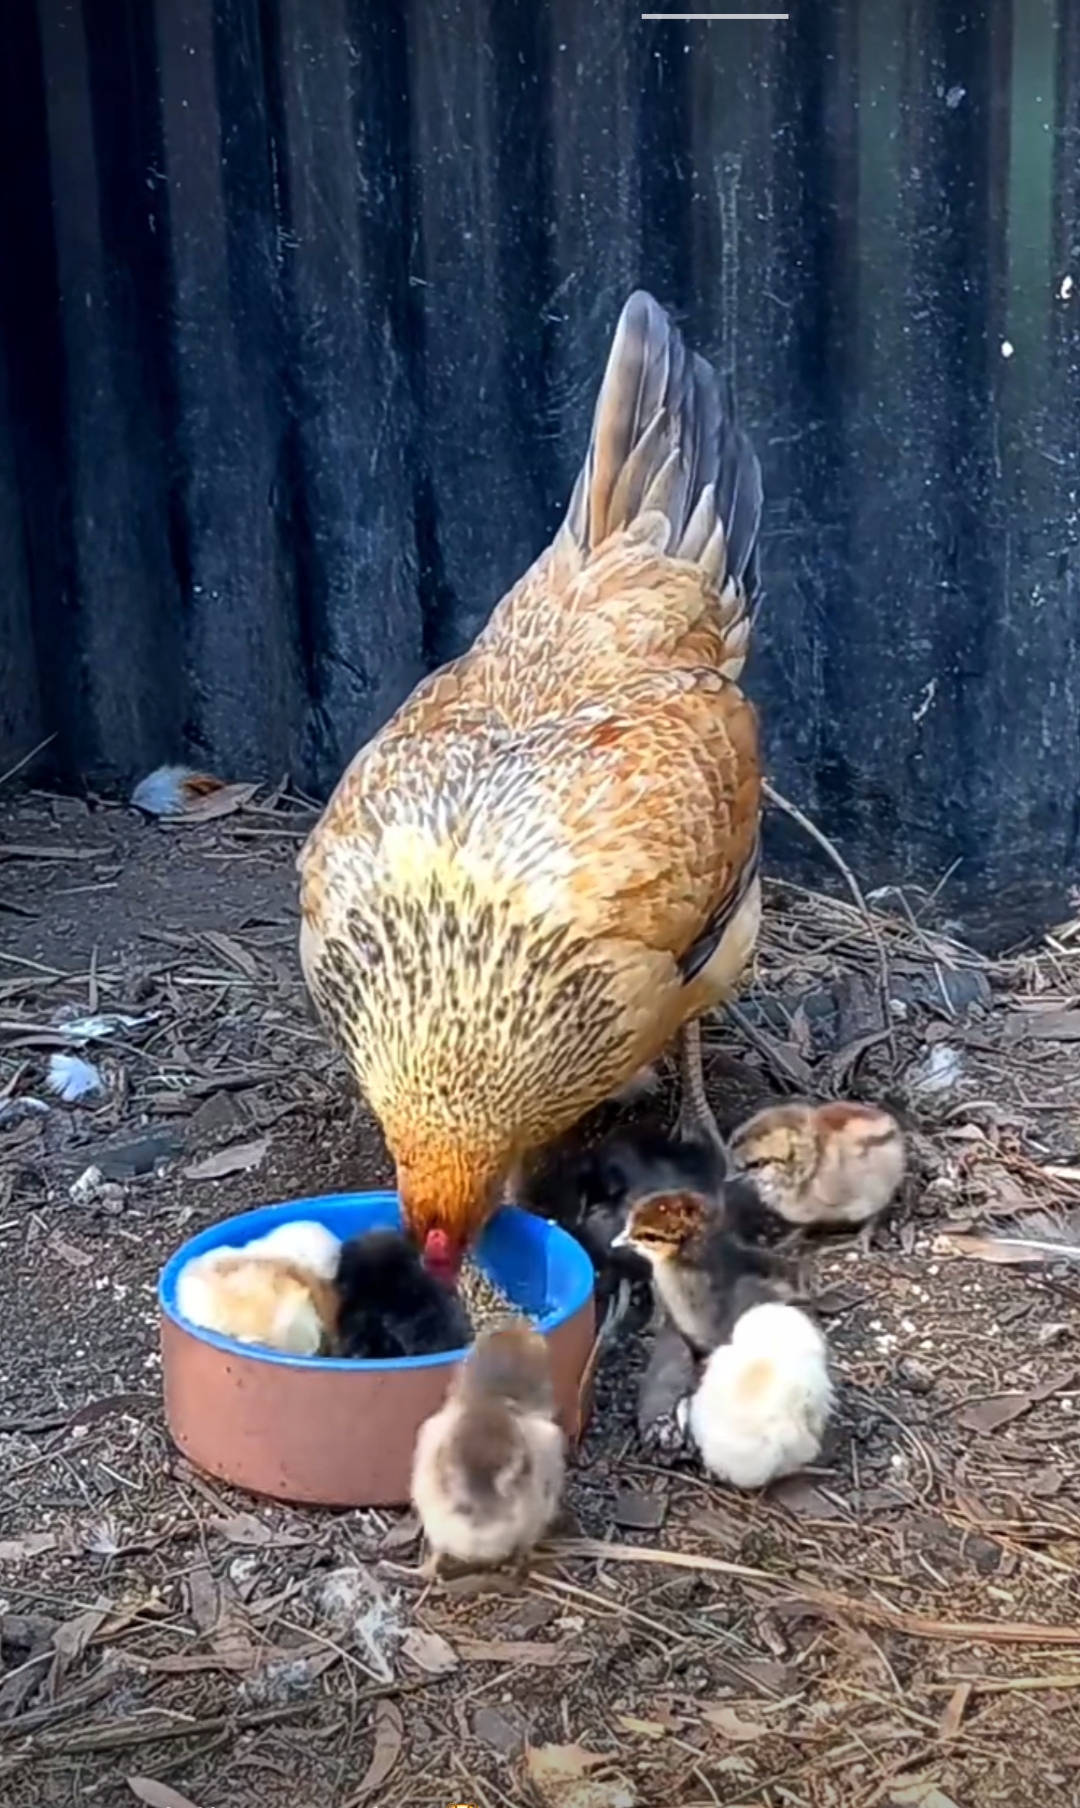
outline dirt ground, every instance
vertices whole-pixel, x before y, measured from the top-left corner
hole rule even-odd
[[[991,1262],[989,1236],[1050,1211],[1065,1222],[1079,1198],[1080,923],[1030,953],[989,966],[929,928],[934,900],[883,899],[871,922],[852,905],[774,886],[758,979],[739,1015],[710,1031],[713,1097],[723,1123],[757,1095],[789,1089],[887,1100],[906,1115],[914,1170],[900,1206],[866,1255],[841,1238],[813,1246],[814,1291],[834,1349],[842,1406],[822,1466],[757,1498],[711,1485],[687,1463],[658,1468],[636,1447],[632,1409],[641,1348],[618,1344],[600,1374],[595,1418],[575,1464],[568,1506],[577,1529],[542,1552],[527,1583],[421,1591],[415,1528],[404,1513],[311,1513],[257,1503],[193,1473],[169,1444],[161,1408],[154,1283],[164,1258],[201,1225],[265,1200],[362,1187],[389,1179],[385,1151],[313,1021],[297,974],[294,852],[311,816],[303,803],[264,793],[205,825],[165,828],[121,807],[5,789],[0,807],[0,1796],[6,1804],[171,1808],[444,1808],[450,1803],[541,1808],[980,1808],[1074,1802],[1080,1783],[1080,1464],[1080,1264]],[[79,1106],[57,1102],[44,1086],[50,1053],[72,1049],[71,1019],[118,1012],[131,1019],[80,1049],[98,1068],[103,1090]]]

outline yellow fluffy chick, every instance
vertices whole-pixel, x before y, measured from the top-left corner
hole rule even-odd
[[[312,1220],[289,1220],[244,1247],[244,1254],[251,1255],[281,1257],[328,1282],[336,1279],[342,1248],[341,1239],[319,1222]]]
[[[825,1105],[788,1104],[758,1112],[736,1131],[729,1144],[732,1161],[754,1183],[764,1203],[792,1226],[861,1226],[884,1210],[899,1188],[905,1173],[904,1136],[895,1118],[879,1107],[838,1101]]]
[[[834,1399],[826,1342],[818,1327],[794,1306],[770,1302],[752,1307],[737,1320],[730,1340],[708,1358],[698,1389],[682,1412],[705,1466],[714,1476],[740,1489],[757,1489],[817,1459]]]
[[[412,1497],[430,1548],[429,1567],[437,1573],[447,1559],[469,1566],[492,1566],[511,1561],[522,1564],[553,1522],[559,1509],[565,1474],[565,1441],[558,1424],[547,1348],[541,1335],[522,1321],[483,1331],[455,1376],[445,1406],[419,1428],[412,1475]]]
[[[295,1356],[315,1356],[333,1347],[337,1313],[337,1298],[333,1288],[309,1270],[292,1261],[268,1255],[251,1255],[231,1250],[223,1256],[215,1251],[206,1256],[193,1258],[181,1271],[177,1284],[177,1307],[188,1323],[246,1344],[257,1345]]]

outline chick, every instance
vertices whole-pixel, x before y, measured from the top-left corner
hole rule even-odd
[[[736,1318],[750,1306],[769,1298],[790,1297],[793,1290],[781,1273],[774,1257],[737,1239],[727,1228],[721,1204],[701,1194],[686,1190],[670,1190],[638,1200],[631,1207],[625,1229],[614,1238],[613,1248],[631,1248],[650,1262],[655,1289],[670,1320],[697,1355],[707,1354],[727,1340]]]
[[[248,1255],[244,1250],[226,1250],[192,1258],[179,1273],[176,1297],[178,1311],[190,1324],[249,1345],[258,1345],[296,1356],[315,1356],[334,1349],[338,1298],[332,1285],[298,1264],[280,1257]]]
[[[624,1128],[588,1148],[570,1139],[549,1149],[520,1184],[519,1195],[523,1203],[560,1223],[587,1250],[596,1271],[596,1299],[601,1320],[609,1329],[624,1332],[645,1328],[654,1313],[651,1271],[647,1259],[628,1245],[615,1246],[634,1200],[664,1189],[686,1188],[717,1198],[724,1182],[726,1164],[723,1152],[711,1139],[678,1138],[650,1126]]]
[[[905,1147],[901,1127],[890,1114],[878,1107],[842,1101],[821,1105],[787,1104],[754,1114],[731,1138],[730,1151],[734,1166],[753,1182],[765,1203],[791,1226],[864,1226],[886,1208],[904,1179]]]
[[[339,1303],[337,1330],[342,1355],[358,1360],[383,1361],[464,1349],[473,1335],[465,1308],[455,1294],[425,1270],[419,1253],[401,1232],[387,1229],[371,1231],[347,1240],[342,1247],[336,1280]]]
[[[736,1320],[730,1342],[712,1352],[696,1391],[679,1413],[711,1474],[739,1489],[757,1489],[816,1460],[820,1453],[824,1431],[834,1403],[825,1337],[807,1315],[789,1304],[765,1303],[751,1307]]]
[[[429,1568],[438,1573],[447,1559],[470,1566],[490,1566],[512,1561],[522,1564],[558,1514],[565,1475],[565,1440],[558,1425],[548,1352],[542,1336],[522,1320],[482,1332],[455,1376],[445,1406],[421,1426],[414,1455],[411,1494],[430,1548]]]
[[[313,1220],[294,1220],[283,1223],[262,1237],[245,1246],[245,1254],[279,1256],[291,1261],[328,1282],[336,1278],[342,1250],[342,1240],[322,1224]]]

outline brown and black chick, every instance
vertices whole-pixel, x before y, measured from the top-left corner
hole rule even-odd
[[[649,1263],[655,1290],[668,1318],[698,1358],[706,1356],[728,1340],[740,1313],[761,1302],[793,1298],[794,1288],[772,1254],[742,1241],[728,1228],[722,1203],[686,1188],[658,1192],[637,1200],[630,1208],[625,1228],[614,1238],[615,1249],[630,1248]]]
[[[620,1238],[635,1200],[668,1191],[689,1191],[723,1205],[725,1219],[733,1229],[756,1229],[763,1210],[752,1182],[740,1177],[728,1178],[725,1151],[712,1138],[671,1135],[653,1126],[626,1127],[589,1147],[567,1142],[552,1149],[522,1184],[522,1202],[560,1223],[588,1252],[596,1272],[596,1297],[602,1323],[625,1334],[645,1328],[653,1314],[652,1270],[648,1259]]]

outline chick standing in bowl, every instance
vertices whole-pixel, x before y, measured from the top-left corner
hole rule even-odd
[[[522,1320],[482,1331],[454,1377],[445,1406],[420,1427],[414,1457],[411,1494],[429,1546],[428,1573],[438,1575],[449,1560],[468,1567],[497,1566],[511,1561],[521,1567],[557,1517],[565,1478],[565,1439],[557,1421],[549,1353],[542,1335]]]

